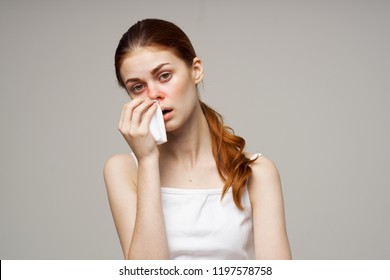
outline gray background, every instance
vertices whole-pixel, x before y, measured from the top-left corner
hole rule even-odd
[[[163,18],[177,23],[190,37],[200,57],[204,60],[206,73],[202,98],[225,116],[226,123],[247,140],[248,151],[262,153],[274,160],[282,174],[288,231],[294,259],[390,259],[389,194],[389,158],[390,34],[390,1],[242,1],[48,1],[30,1],[0,0],[0,66],[1,120],[0,259],[121,259],[122,255],[108,204],[102,173],[104,163],[111,155],[130,151],[117,129],[122,104],[128,101],[126,95],[116,84],[113,65],[113,54],[120,36],[137,20],[149,17]]]

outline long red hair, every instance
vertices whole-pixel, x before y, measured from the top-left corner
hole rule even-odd
[[[250,165],[254,160],[249,159],[244,155],[245,140],[241,137],[237,136],[230,127],[224,125],[223,118],[220,114],[200,100],[201,107],[207,121],[210,131],[212,143],[212,150],[219,174],[224,181],[224,186],[222,194],[223,199],[230,187],[232,188],[233,198],[236,205],[239,209],[243,209],[241,202],[242,195],[245,190],[248,179],[252,172]],[[159,46],[170,49],[190,67],[196,55],[195,51],[187,35],[177,26],[170,22],[158,19],[145,19],[136,23],[122,36],[115,53],[115,69],[118,82],[121,87],[126,88],[120,76],[120,67],[126,54],[139,47],[154,46]]]

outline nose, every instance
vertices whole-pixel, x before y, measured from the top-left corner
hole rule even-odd
[[[162,99],[164,95],[158,87],[159,86],[153,85],[149,85],[148,90],[148,97],[153,100],[158,100]]]

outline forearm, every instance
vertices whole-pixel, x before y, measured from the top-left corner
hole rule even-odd
[[[160,180],[158,156],[139,160],[138,171],[137,198],[137,205],[136,218],[133,235],[127,258],[130,259],[169,259],[169,254],[162,208],[160,189]]]

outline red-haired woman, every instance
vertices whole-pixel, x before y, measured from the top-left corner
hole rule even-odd
[[[104,168],[104,176],[112,213],[125,259],[291,259],[291,254],[286,231],[282,191],[278,171],[272,162],[260,154],[250,155],[244,151],[245,141],[222,123],[222,117],[200,100],[197,88],[203,77],[203,64],[196,54],[190,41],[184,32],[173,23],[156,19],[145,19],[134,24],[121,38],[115,54],[115,65],[118,82],[127,92],[132,100],[123,107],[118,127],[133,153],[121,155],[115,155],[108,160]],[[156,99],[162,110],[168,141],[160,146],[156,144],[149,130],[151,119],[157,109]]]

